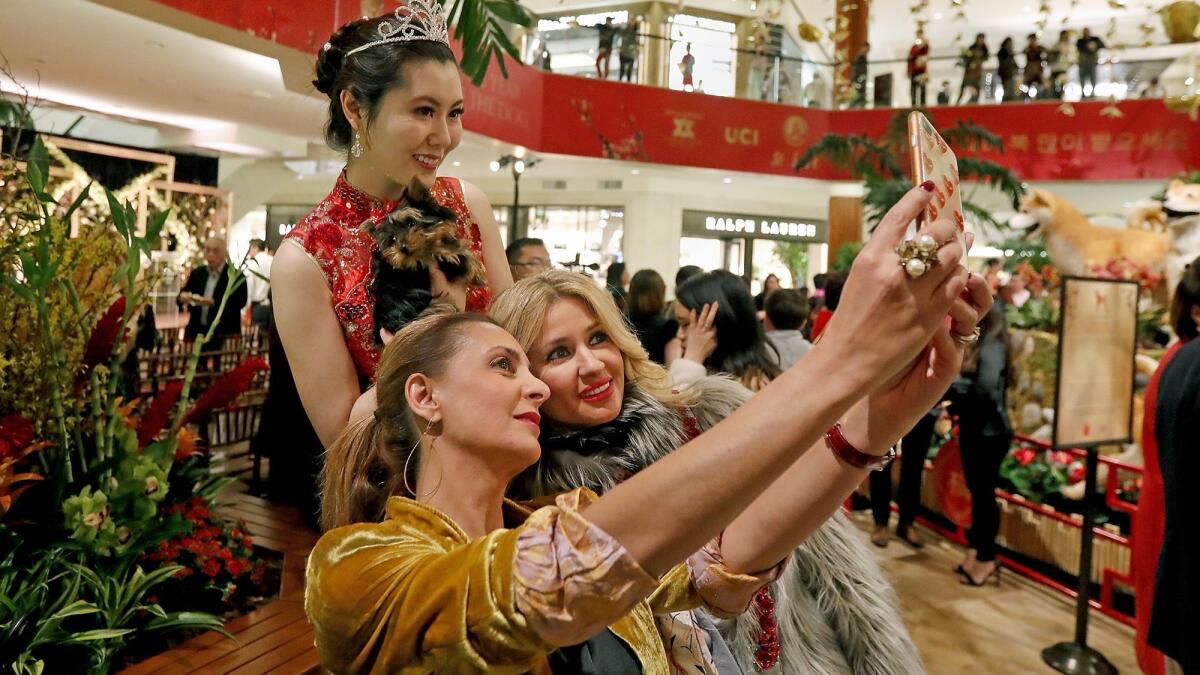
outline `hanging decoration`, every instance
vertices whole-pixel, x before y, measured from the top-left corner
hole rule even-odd
[[[1099,113],[1103,116],[1117,119],[1122,118],[1126,115],[1125,114],[1114,101],[1102,109]]]
[[[1058,113],[1068,117],[1075,117],[1076,111],[1073,105],[1069,102],[1064,102],[1060,104],[1057,111]]]
[[[1159,10],[1164,30],[1169,40],[1173,43],[1187,43],[1200,41],[1200,3],[1193,0],[1181,0],[1170,4]]]
[[[1194,93],[1185,96],[1171,97],[1164,99],[1164,103],[1167,108],[1173,112],[1187,114],[1191,120],[1196,121],[1200,120],[1200,93]]]
[[[797,28],[798,34],[801,39],[808,42],[817,42],[823,37],[823,33],[820,28],[809,22],[801,22]]]

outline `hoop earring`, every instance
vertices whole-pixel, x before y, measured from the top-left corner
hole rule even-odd
[[[356,158],[361,157],[363,151],[363,147],[361,143],[361,138],[359,132],[356,131],[354,135],[354,141],[350,149],[351,156]]]
[[[432,419],[427,425],[421,436],[408,454],[403,470],[402,478],[404,486],[408,493],[412,495],[414,499],[426,498],[436,493],[439,488],[444,477],[444,473],[440,473],[437,485],[427,495],[419,495],[415,489],[409,484],[408,477],[408,470],[411,460],[417,449],[420,445],[421,441],[425,439],[432,424]],[[431,457],[436,444],[436,436],[431,443],[430,450]]]

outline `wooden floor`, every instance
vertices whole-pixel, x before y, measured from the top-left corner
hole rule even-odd
[[[899,597],[904,619],[931,675],[1020,675],[1055,672],[1041,661],[1040,650],[1057,642],[1071,640],[1074,634],[1074,601],[1004,569],[999,585],[976,588],[961,585],[952,569],[961,562],[963,550],[926,530],[920,530],[928,544],[918,552],[894,538],[885,550],[871,546]],[[1123,673],[1139,674],[1133,650],[1133,630],[1093,611],[1089,625],[1089,645],[1103,654]],[[872,525],[869,512],[858,512],[854,519],[866,536]]]
[[[269,673],[280,675],[297,675],[319,672],[319,661],[312,630],[303,611],[304,571],[306,557],[318,536],[306,527],[295,509],[277,506],[247,494],[237,494],[230,497],[222,512],[246,520],[247,528],[258,546],[284,553],[280,598],[228,623],[225,629],[236,637],[234,641],[214,632],[203,634],[169,651],[134,665],[122,672],[129,675],[192,673],[254,675]]]

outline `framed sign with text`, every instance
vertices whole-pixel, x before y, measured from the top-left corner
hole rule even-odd
[[[1129,443],[1132,439],[1137,307],[1139,288],[1137,282],[1129,281],[1064,276],[1061,291],[1061,308],[1053,444],[1055,448],[1084,448],[1113,443]]]

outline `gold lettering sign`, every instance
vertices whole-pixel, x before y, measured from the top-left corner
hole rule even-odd
[[[1013,150],[1029,151],[1029,137],[1025,134],[1015,134],[1010,137],[1010,145]]]
[[[783,131],[785,141],[788,145],[796,147],[802,146],[809,132],[809,128],[808,124],[804,118],[798,115],[788,116],[785,122]]]
[[[673,138],[695,139],[695,134],[694,128],[695,124],[695,120],[686,118],[676,117],[674,120]]]
[[[1110,132],[1097,132],[1090,135],[1091,151],[1097,153],[1101,153],[1106,152],[1110,149],[1112,141],[1112,136]]]
[[[1057,152],[1058,135],[1054,133],[1040,133],[1037,137],[1037,149],[1040,154],[1053,154]]]
[[[726,126],[724,130],[725,139],[728,144],[735,145],[757,146],[759,143],[759,129],[740,127],[730,127]]]

